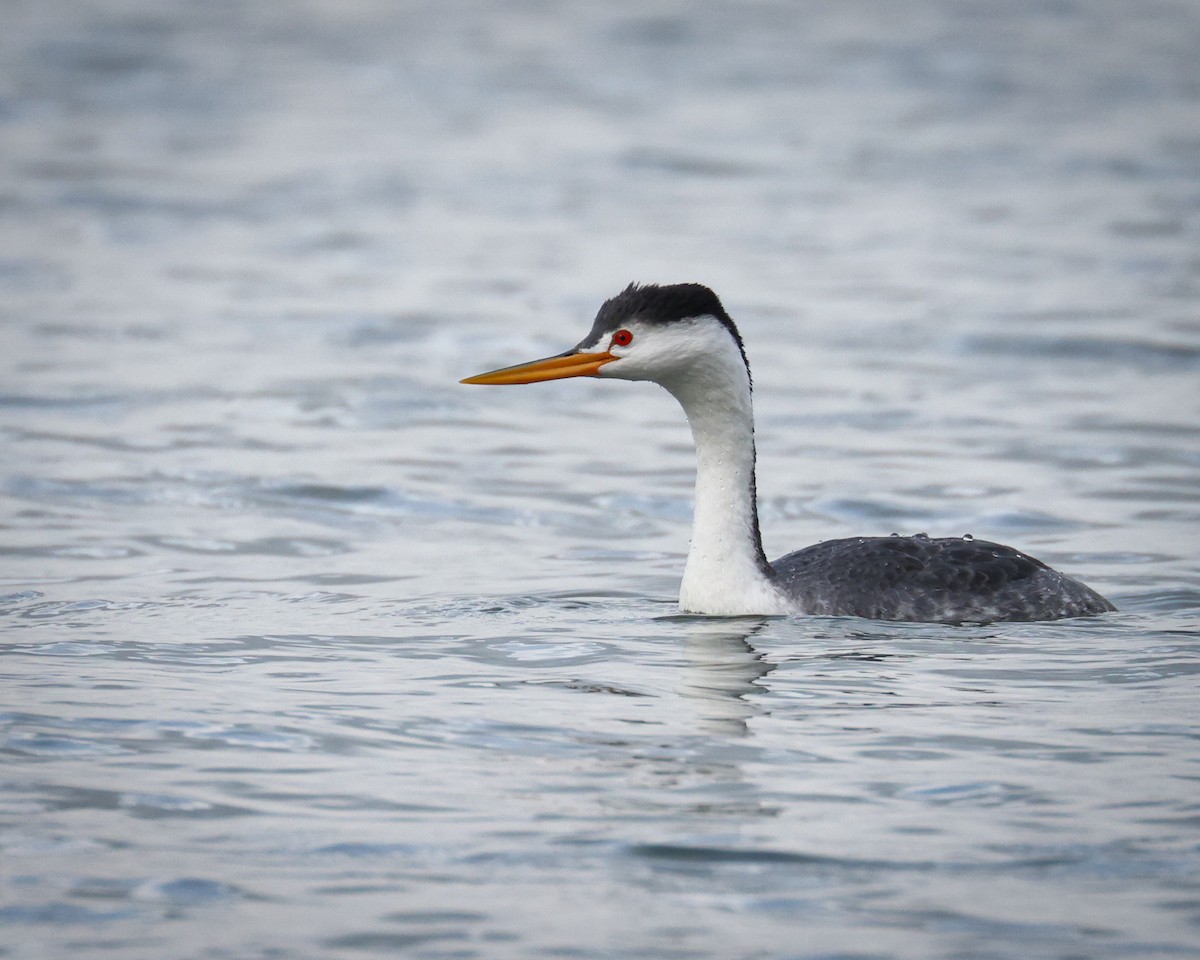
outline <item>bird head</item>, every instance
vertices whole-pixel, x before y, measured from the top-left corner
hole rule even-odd
[[[718,365],[744,369],[748,384],[749,376],[742,339],[714,291],[697,283],[662,285],[631,285],[601,306],[590,332],[576,347],[560,355],[508,367],[464,379],[462,383],[487,385],[520,384],[572,377],[586,376],[658,382],[670,389],[708,367]]]

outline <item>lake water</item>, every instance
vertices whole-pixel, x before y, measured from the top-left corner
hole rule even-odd
[[[660,958],[870,960],[1200,958],[1200,7],[1184,2],[814,4],[779,2],[228,2],[11,0],[0,33],[0,780],[0,956],[11,959]],[[508,389],[458,386],[458,378],[574,345],[602,300],[633,280],[708,282],[741,325],[756,376],[763,525],[770,556],[830,537],[898,531],[997,538],[1040,556],[1111,596],[1121,612],[1089,621],[962,628],[803,618],[712,620],[677,616],[674,602],[688,540],[693,459],[683,415],[655,386],[579,380]]]

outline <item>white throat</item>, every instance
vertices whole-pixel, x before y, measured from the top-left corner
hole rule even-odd
[[[678,400],[686,413],[696,446],[697,469],[692,537],[680,593],[680,608],[685,612],[715,615],[779,614],[792,612],[792,606],[770,577],[759,537],[755,491],[755,454],[751,389],[748,372],[737,346],[724,330],[714,330],[692,369],[662,384]]]

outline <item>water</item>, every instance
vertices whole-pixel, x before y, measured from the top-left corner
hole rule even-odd
[[[3,800],[0,806],[0,956],[160,958],[555,957],[619,958],[1107,958],[1200,956],[1198,537],[1200,529],[1200,15],[1190,3],[807,5],[787,3],[108,3],[16,1],[0,35],[0,434]],[[817,619],[701,620],[674,614],[690,511],[691,449],[681,414],[653,386],[577,381],[509,389],[460,388],[458,377],[564,349],[586,332],[598,303],[630,280],[703,280],[719,291],[745,334],[756,377],[763,523],[771,556],[827,537],[897,531],[1003,539],[1084,578],[1122,608],[1098,621],[954,628]]]

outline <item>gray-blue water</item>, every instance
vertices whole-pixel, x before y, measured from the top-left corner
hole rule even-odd
[[[1200,957],[1200,6],[1186,2],[536,2],[236,2],[8,0],[0,33],[0,779],[0,956],[19,959],[623,958],[876,960]],[[711,284],[741,325],[756,376],[763,528],[773,557],[825,537],[922,531],[1008,541],[1093,584],[1122,610],[1094,621],[953,628],[822,619],[701,620],[673,613],[688,535],[693,461],[683,415],[655,386],[579,380],[508,389],[458,386],[460,376],[565,349],[586,333],[599,302],[633,280]]]

